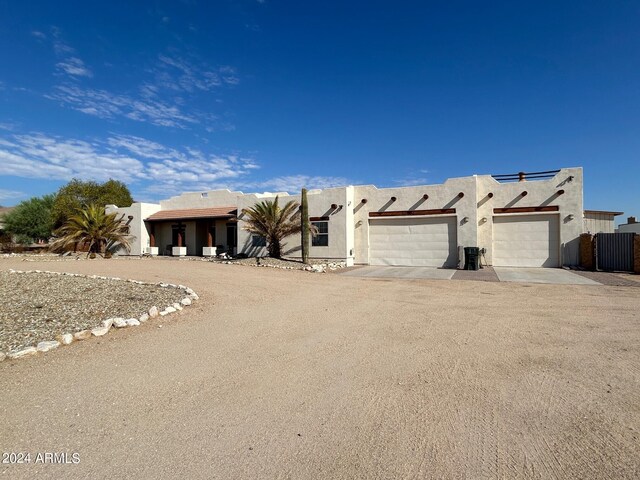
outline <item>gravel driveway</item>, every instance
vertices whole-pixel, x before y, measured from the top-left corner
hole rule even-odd
[[[157,259],[140,261],[51,262],[37,268],[178,283],[195,288],[201,300],[177,318],[150,321],[138,328],[120,330],[39,356],[0,363],[1,452],[31,452],[31,465],[0,465],[7,478],[317,478],[556,478],[567,479],[638,478],[640,474],[640,299],[637,288],[566,285],[524,285],[515,283],[372,279],[281,270]],[[32,463],[38,452],[78,453],[80,464],[57,465]],[[20,261],[0,261],[0,269],[21,268]]]

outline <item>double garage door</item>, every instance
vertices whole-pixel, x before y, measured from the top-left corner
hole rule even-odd
[[[455,268],[457,264],[457,240],[456,217],[452,217],[406,218],[386,218],[370,219],[369,230],[369,265],[425,266],[434,267],[448,267]]]
[[[560,249],[559,216],[555,214],[534,214],[530,215],[493,216],[493,248],[492,253],[494,266],[535,267],[560,267]]]
[[[369,265],[421,266],[456,268],[458,261],[456,216],[447,217],[395,218],[384,218],[370,219],[369,228]],[[493,226],[492,265],[497,266],[530,267],[560,267],[560,247],[559,216],[555,214],[533,214],[531,215],[516,215],[494,216]]]

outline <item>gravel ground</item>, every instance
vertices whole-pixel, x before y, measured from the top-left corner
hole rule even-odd
[[[179,301],[184,295],[180,290],[152,285],[142,285],[120,280],[108,280],[39,273],[11,273],[0,270],[0,351],[4,353],[35,345],[40,341],[52,340],[61,334],[74,332],[98,326],[102,320],[113,317],[138,317],[154,305],[162,308]]]

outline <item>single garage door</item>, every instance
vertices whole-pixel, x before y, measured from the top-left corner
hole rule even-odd
[[[457,243],[456,216],[451,217],[389,218],[370,219],[369,227],[369,244],[370,248],[369,263],[375,265],[419,266],[442,267],[457,267]]]
[[[560,267],[560,253],[559,218],[557,214],[552,215],[544,214],[531,215],[493,216],[493,266],[533,267]]]

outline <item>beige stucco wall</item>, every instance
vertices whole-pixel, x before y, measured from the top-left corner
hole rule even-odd
[[[160,206],[162,210],[188,209],[228,206],[232,206],[236,205],[238,197],[243,195],[242,192],[226,190],[212,190],[204,192],[189,192],[160,201]]]
[[[563,168],[550,180],[535,180],[519,182],[500,183],[488,175],[477,176],[477,209],[478,247],[487,249],[486,258],[488,263],[492,265],[492,252],[493,208],[549,206],[558,206],[560,229],[561,255],[561,265],[578,265],[579,236],[583,231],[583,175],[582,168]],[[566,192],[561,196],[556,193],[560,188]],[[520,196],[523,191],[529,192],[526,196]],[[490,192],[494,195],[492,199],[487,196]],[[569,177],[573,177],[572,181],[568,181]]]
[[[135,203],[128,207],[118,207],[114,205],[107,205],[105,208],[106,214],[115,213],[119,215],[124,215],[123,221],[129,223],[130,233],[133,237],[131,240],[131,250],[128,255],[139,255],[146,253],[146,249],[149,245],[149,234],[143,220],[161,209],[159,204],[143,203]],[[127,254],[123,250],[117,254]],[[133,216],[133,219],[129,221],[128,216]]]
[[[476,218],[476,210],[475,206],[476,190],[475,176],[449,179],[442,184],[406,187],[386,188],[379,189],[372,185],[354,187],[354,201],[353,214],[355,242],[355,264],[369,264],[369,212],[420,210],[443,209],[456,208],[457,238],[458,245],[465,246],[476,246],[476,230],[473,226]],[[422,200],[424,193],[430,197],[426,200]],[[457,197],[460,192],[465,193],[462,198]],[[396,197],[396,202],[391,202],[390,197]],[[470,220],[466,222],[461,222],[466,216]],[[366,199],[368,203],[362,203],[362,199]]]
[[[321,259],[338,259],[345,260],[350,257],[350,252],[353,248],[353,242],[352,235],[347,235],[348,207],[348,195],[350,186],[320,190],[310,190],[307,195],[310,217],[318,217],[329,216],[329,245],[325,247],[310,246],[310,257]],[[257,248],[251,247],[251,234],[243,229],[244,223],[241,215],[238,224],[238,252],[243,252],[249,255],[261,256],[266,255],[266,248]],[[301,240],[300,235],[295,235],[285,239],[284,255],[293,258],[301,258]],[[266,199],[275,199],[275,194],[260,195],[248,194],[238,198],[238,212],[245,208],[253,207],[257,203]],[[280,194],[279,199],[281,206],[291,200],[300,203],[300,195],[284,195]],[[340,206],[335,210],[331,210],[332,203]]]

